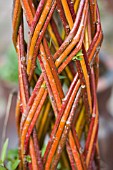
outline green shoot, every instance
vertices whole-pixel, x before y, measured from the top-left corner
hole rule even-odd
[[[45,83],[40,86],[45,89],[46,88],[46,84]]]
[[[41,69],[38,59],[36,61],[37,68],[36,66],[35,72],[39,77],[42,71],[41,70]]]
[[[50,38],[50,41],[48,43],[49,49],[51,46],[52,42],[52,38]]]
[[[26,155],[25,160],[27,161],[25,162],[31,163],[31,159],[30,155]]]
[[[59,75],[59,79],[61,80],[62,79],[66,79],[68,77],[61,75]]]
[[[77,60],[81,61],[82,59],[81,55],[82,57],[83,55],[82,50],[81,50],[75,55],[77,56],[74,56],[72,60],[74,61]]]
[[[8,140],[7,138],[3,146],[1,154],[1,161],[4,163],[6,156],[7,149],[8,145]]]

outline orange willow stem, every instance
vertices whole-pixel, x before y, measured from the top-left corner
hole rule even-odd
[[[20,105],[20,101],[19,94],[18,94],[16,106],[16,108],[15,113],[16,111],[15,115],[16,119],[16,123],[18,135],[20,138],[20,122],[21,116]]]
[[[41,16],[39,20],[37,25],[33,34],[33,36],[31,40],[31,43],[28,56],[29,58],[28,59],[28,63],[27,72],[29,75],[31,64],[31,60],[33,55],[34,49],[36,42],[37,39],[39,35],[41,29],[43,25],[48,13],[49,13],[49,10],[51,6],[52,2],[52,0],[47,0],[47,2]]]
[[[68,4],[66,0],[61,0],[63,7],[67,20],[69,24],[70,30],[71,30],[73,26],[73,22],[71,14],[69,9]]]
[[[31,8],[28,1],[24,0],[21,0],[21,2],[24,12],[26,15],[27,21],[29,25],[30,26],[33,19],[33,16]]]
[[[21,20],[22,12],[21,3],[20,5],[20,0],[14,0],[13,5],[13,18],[12,19],[13,23],[12,21],[13,30],[12,37],[15,48],[17,51],[17,43],[18,31]]]
[[[32,162],[32,169],[34,170],[38,170],[37,162],[35,152],[33,141],[32,137],[30,137],[30,154]]]

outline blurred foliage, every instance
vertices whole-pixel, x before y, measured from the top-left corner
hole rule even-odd
[[[12,44],[11,46],[6,53],[7,58],[6,59],[3,65],[1,66],[0,71],[0,78],[6,81],[13,82],[13,83],[17,83],[18,81],[18,63],[16,53],[14,48]]]
[[[7,138],[3,145],[1,153],[0,162],[0,170],[16,170],[20,162],[18,154],[18,149],[14,149],[8,150],[8,154],[7,152],[8,144],[8,140]]]

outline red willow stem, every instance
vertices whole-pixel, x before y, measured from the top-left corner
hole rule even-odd
[[[96,148],[96,146],[98,134],[98,126],[97,129],[94,141],[93,146],[93,147],[90,160],[88,168],[90,170],[92,170],[93,166],[92,168],[94,159]]]
[[[27,152],[28,145],[29,139],[34,127],[37,120],[41,111],[42,107],[44,104],[45,100],[47,96],[47,89],[44,93],[39,105],[38,106],[33,118],[28,130],[25,141],[25,152]]]
[[[37,160],[38,168],[41,170],[43,170],[44,169],[43,164],[43,163],[40,150],[38,142],[37,133],[36,128],[34,128],[33,131],[33,139],[35,151]]]
[[[26,72],[26,62],[25,49],[24,38],[24,34],[23,21],[22,22],[21,26],[20,24],[19,33],[19,43],[21,54],[21,59],[20,57],[21,61],[21,68],[23,81],[25,92],[26,102],[28,102],[29,96],[28,80],[28,78]]]
[[[18,61],[19,69],[18,67],[19,78],[19,82],[20,96],[22,108],[22,112],[25,110],[26,104],[25,87],[25,84],[23,82],[23,74],[22,73],[23,65],[21,61],[21,57],[23,56],[21,48],[21,44],[20,46],[21,42],[21,39],[19,35],[18,40]],[[20,30],[19,28],[19,32],[20,34]]]
[[[69,27],[67,20],[65,16],[64,12],[61,1],[60,0],[56,0],[57,4],[57,10],[60,16],[61,20],[63,24],[66,35],[68,35],[70,30]]]
[[[86,170],[87,170],[85,160],[85,158],[83,154],[83,148],[82,148],[77,135],[75,128],[72,126],[72,131],[75,142],[77,149],[79,153],[82,165],[83,169]]]
[[[49,96],[51,101],[51,105],[52,104],[55,115],[57,115],[58,111],[55,99],[54,100],[54,96],[49,82],[47,75],[46,75],[44,66],[40,55],[38,55],[38,57],[41,67],[44,78],[46,82],[46,87],[47,85]]]
[[[94,100],[93,101],[93,112],[91,121],[88,133],[87,140],[86,141],[84,153],[85,157],[87,156],[89,148],[90,140],[92,137],[92,133],[94,128],[95,120],[96,116],[99,116],[97,115],[98,113],[97,108],[97,104],[96,89],[95,80],[93,68],[92,67],[91,74],[92,72],[91,76],[92,74],[92,79],[93,93]],[[93,161],[94,154],[96,146],[95,145],[97,144],[95,144],[97,141],[98,125],[98,120],[97,122],[96,129],[96,133],[95,138],[97,139],[94,139],[93,145],[92,149],[93,148],[91,152],[90,163],[88,165],[92,163],[91,161]]]
[[[32,163],[28,163],[28,166],[29,170],[33,170],[32,167]]]
[[[70,10],[73,21],[75,21],[76,15],[75,16],[74,6],[74,2],[70,0],[67,0],[68,5]]]
[[[69,144],[69,142],[67,138],[66,144],[66,148],[70,162],[72,170],[76,170],[76,166],[72,152],[72,150]]]
[[[79,106],[76,111],[76,114],[75,114],[72,126],[72,129],[76,127],[75,126],[78,120],[80,114],[83,106],[83,101],[80,106],[79,104]]]
[[[99,46],[100,47],[101,45],[102,40],[103,36],[101,27],[100,18],[98,6],[96,7],[97,11],[96,9],[97,15],[96,30],[95,36],[94,37],[87,52],[87,54],[89,61],[91,61],[93,56],[95,56],[95,52],[97,54],[99,51],[100,49],[101,48],[97,49],[97,50],[95,49]]]
[[[32,22],[30,30],[31,30],[31,37],[33,33],[37,23],[42,12],[45,2],[45,0],[40,0],[40,1],[37,8],[36,12],[33,19],[33,22]]]
[[[30,109],[38,93],[40,88],[43,81],[43,75],[41,75],[36,84],[31,96],[30,97],[28,103],[27,103],[25,111],[23,112],[20,124],[21,131],[22,129],[24,124]]]
[[[63,43],[63,41],[58,31],[57,26],[53,18],[51,18],[51,25],[54,33],[58,42],[59,46]]]
[[[62,92],[62,96],[63,95],[63,91],[60,90],[62,88],[58,89],[57,85],[58,81],[58,76],[56,72],[55,73],[55,68],[52,66],[54,65],[54,63],[51,62],[51,64],[53,64],[53,65],[50,65],[49,64],[45,51],[43,46],[41,43],[40,48],[41,54],[41,58],[43,62],[44,67],[46,75],[49,81],[49,83],[51,87],[53,94],[53,96],[56,102],[57,107],[59,110],[61,106],[61,102],[62,98],[61,100],[60,95],[58,91],[59,90]],[[55,78],[56,76],[56,80],[55,82]],[[51,66],[53,67],[51,69]],[[60,83],[59,85],[61,86]]]
[[[58,87],[58,92],[61,99],[64,97],[64,96],[61,84],[60,80],[58,76],[58,73],[56,69],[55,64],[53,60],[53,58],[48,47],[48,45],[46,40],[44,37],[43,43],[45,50],[46,56],[47,54],[47,59],[51,69],[53,75],[56,83],[57,89]]]
[[[96,29],[96,0],[90,0],[89,2],[90,12],[91,20],[92,24],[91,22],[92,36],[93,39]]]

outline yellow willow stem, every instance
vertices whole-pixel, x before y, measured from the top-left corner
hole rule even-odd
[[[68,66],[66,66],[65,69],[66,72],[70,81],[72,82],[73,78],[73,76]]]
[[[81,111],[80,114],[80,115],[77,121],[75,128],[78,135],[79,141],[81,138],[81,137],[85,123],[85,107],[83,106]]]
[[[86,84],[86,86],[88,98],[89,105],[90,109],[90,113],[92,113],[92,101],[90,87],[90,82],[89,77],[86,66],[85,61],[83,56],[81,56],[81,58],[80,62],[83,72]]]
[[[75,0],[74,7],[75,12],[76,14],[79,6],[80,0]]]
[[[52,30],[52,28],[50,24],[48,26],[48,31],[52,40],[53,41],[55,45],[55,49],[58,50],[59,47],[58,42]]]
[[[41,136],[43,132],[44,127],[46,123],[47,118],[50,110],[51,105],[49,101],[48,100],[46,107],[44,111],[43,117],[38,131],[39,131],[38,134],[38,138],[40,141],[41,137]]]
[[[89,47],[89,41],[88,32],[88,28],[87,25],[85,31],[84,42],[85,50],[87,51]]]

